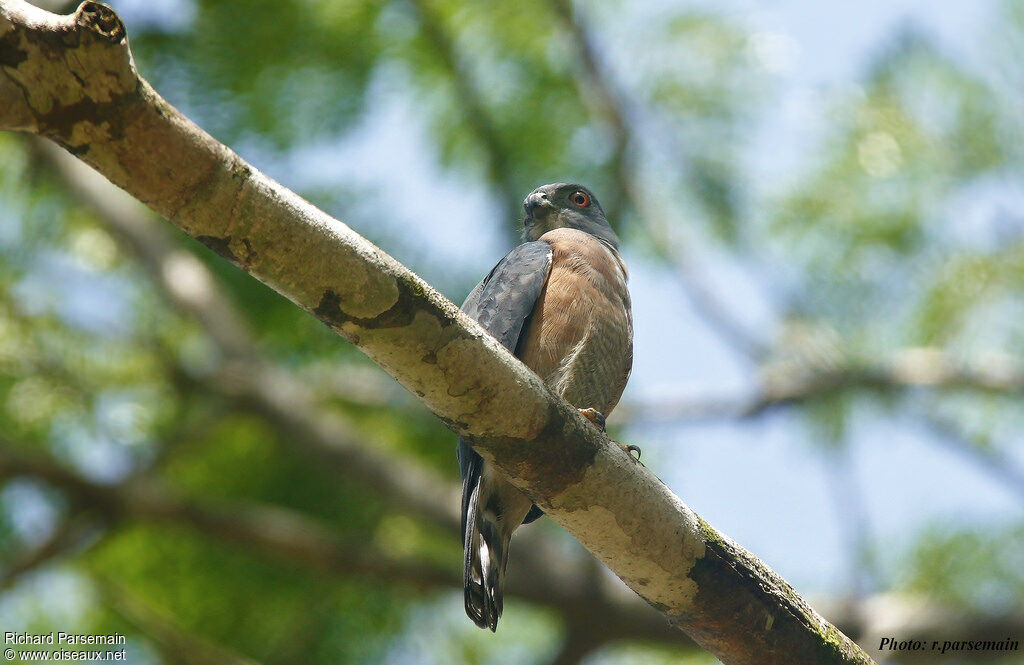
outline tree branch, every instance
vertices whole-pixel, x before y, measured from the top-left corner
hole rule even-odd
[[[781,406],[800,404],[854,390],[862,390],[882,393],[915,389],[948,390],[964,390],[1012,395],[1024,392],[1024,366],[1015,358],[1004,356],[973,363],[957,362],[941,349],[933,347],[905,348],[876,363],[870,364],[849,361],[839,358],[829,365],[787,360],[770,363],[763,369],[759,387],[750,394],[693,399],[676,399],[623,406],[623,420],[630,422],[680,422],[723,419],[753,418]]]
[[[413,273],[350,229],[252,168],[162,100],[135,71],[123,24],[110,8],[89,0],[73,16],[57,17],[18,0],[1,0],[0,5],[0,128],[32,131],[51,138],[212,249],[306,309],[365,352],[415,395],[635,590],[725,663],[871,662],[867,655],[815,612],[775,572],[699,518],[648,471],[558,397],[480,327]],[[217,524],[224,529],[247,516],[233,515]]]
[[[254,548],[288,560],[347,575],[360,574],[376,576],[413,585],[452,586],[461,582],[453,570],[442,569],[413,559],[396,557],[365,544],[348,544],[319,522],[293,511],[250,503],[205,501],[185,497],[151,478],[136,477],[119,485],[107,485],[94,482],[60,466],[42,455],[19,452],[18,447],[0,438],[0,471],[37,478],[65,492],[111,523],[127,520],[186,524],[203,533],[231,542]]]

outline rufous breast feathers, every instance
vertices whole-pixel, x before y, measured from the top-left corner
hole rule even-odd
[[[557,392],[578,408],[595,408],[607,416],[621,396],[632,365],[632,324],[626,267],[616,251],[590,234],[575,229],[559,228],[546,233],[539,239],[550,243],[552,250],[552,261],[547,283],[534,309],[517,355]]]

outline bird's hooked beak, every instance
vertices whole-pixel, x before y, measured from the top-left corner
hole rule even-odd
[[[527,196],[523,204],[527,217],[535,217],[543,215],[555,207],[550,201],[547,193],[540,191],[534,191]]]
[[[523,203],[526,216],[523,224],[528,228],[533,226],[535,222],[551,213],[556,207],[552,204],[547,193],[539,190],[531,193],[527,196]]]

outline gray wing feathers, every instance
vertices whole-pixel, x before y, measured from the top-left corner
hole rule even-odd
[[[471,291],[461,309],[474,318],[507,349],[514,352],[525,322],[529,318],[542,291],[550,268],[552,253],[550,245],[542,241],[534,241],[520,245],[507,254],[484,279]],[[478,479],[482,460],[467,444],[460,439],[457,450],[464,487],[462,511],[463,536],[465,532],[469,497]]]
[[[532,313],[546,282],[552,259],[552,249],[546,242],[534,241],[520,245],[507,254],[467,297],[462,309],[510,351],[514,353],[526,322]],[[464,541],[464,587],[466,613],[478,626],[494,630],[501,611],[501,584],[493,579],[484,563],[481,543],[487,544],[486,552],[501,552],[497,534],[478,518],[477,511],[480,478],[484,460],[460,437],[457,450],[463,487],[461,513],[462,533]],[[526,521],[531,521],[543,514],[534,506]]]
[[[551,264],[552,250],[549,244],[540,240],[521,244],[507,254],[483,281],[474,288],[463,305],[462,310],[475,319],[506,348],[514,352],[525,322],[531,314],[544,286]]]

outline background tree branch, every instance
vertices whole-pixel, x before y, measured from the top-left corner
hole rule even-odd
[[[0,473],[40,480],[66,495],[80,509],[75,521],[55,529],[53,536],[18,558],[17,562],[0,572],[0,579],[9,581],[82,544],[84,539],[99,534],[94,525],[101,524],[108,530],[134,523],[165,523],[190,528],[207,538],[286,563],[297,564],[343,578],[364,576],[417,589],[461,589],[462,580],[456,565],[440,566],[411,557],[397,556],[369,543],[353,543],[340,536],[331,526],[286,508],[186,496],[154,478],[141,476],[116,485],[99,484],[65,468],[44,455],[28,452],[22,444],[3,439],[0,444]],[[567,637],[557,657],[571,663],[606,644],[620,640],[640,641],[687,649],[699,647],[667,623],[655,610],[621,587],[601,584],[601,570],[577,565],[550,552],[542,559],[525,555],[512,562],[508,591],[514,597],[556,610],[565,618]],[[865,597],[853,606],[842,599],[820,602],[823,612],[840,628],[873,650],[882,636],[906,635],[925,640],[942,639],[967,625],[970,634],[995,638],[1024,631],[1024,615],[965,614],[911,595],[883,594]],[[164,644],[163,628],[143,619],[155,613],[152,608],[140,614],[146,633],[155,635]],[[901,662],[913,661],[915,654],[889,654]],[[120,612],[122,596],[111,597],[115,610]],[[169,641],[179,646],[185,635]]]

